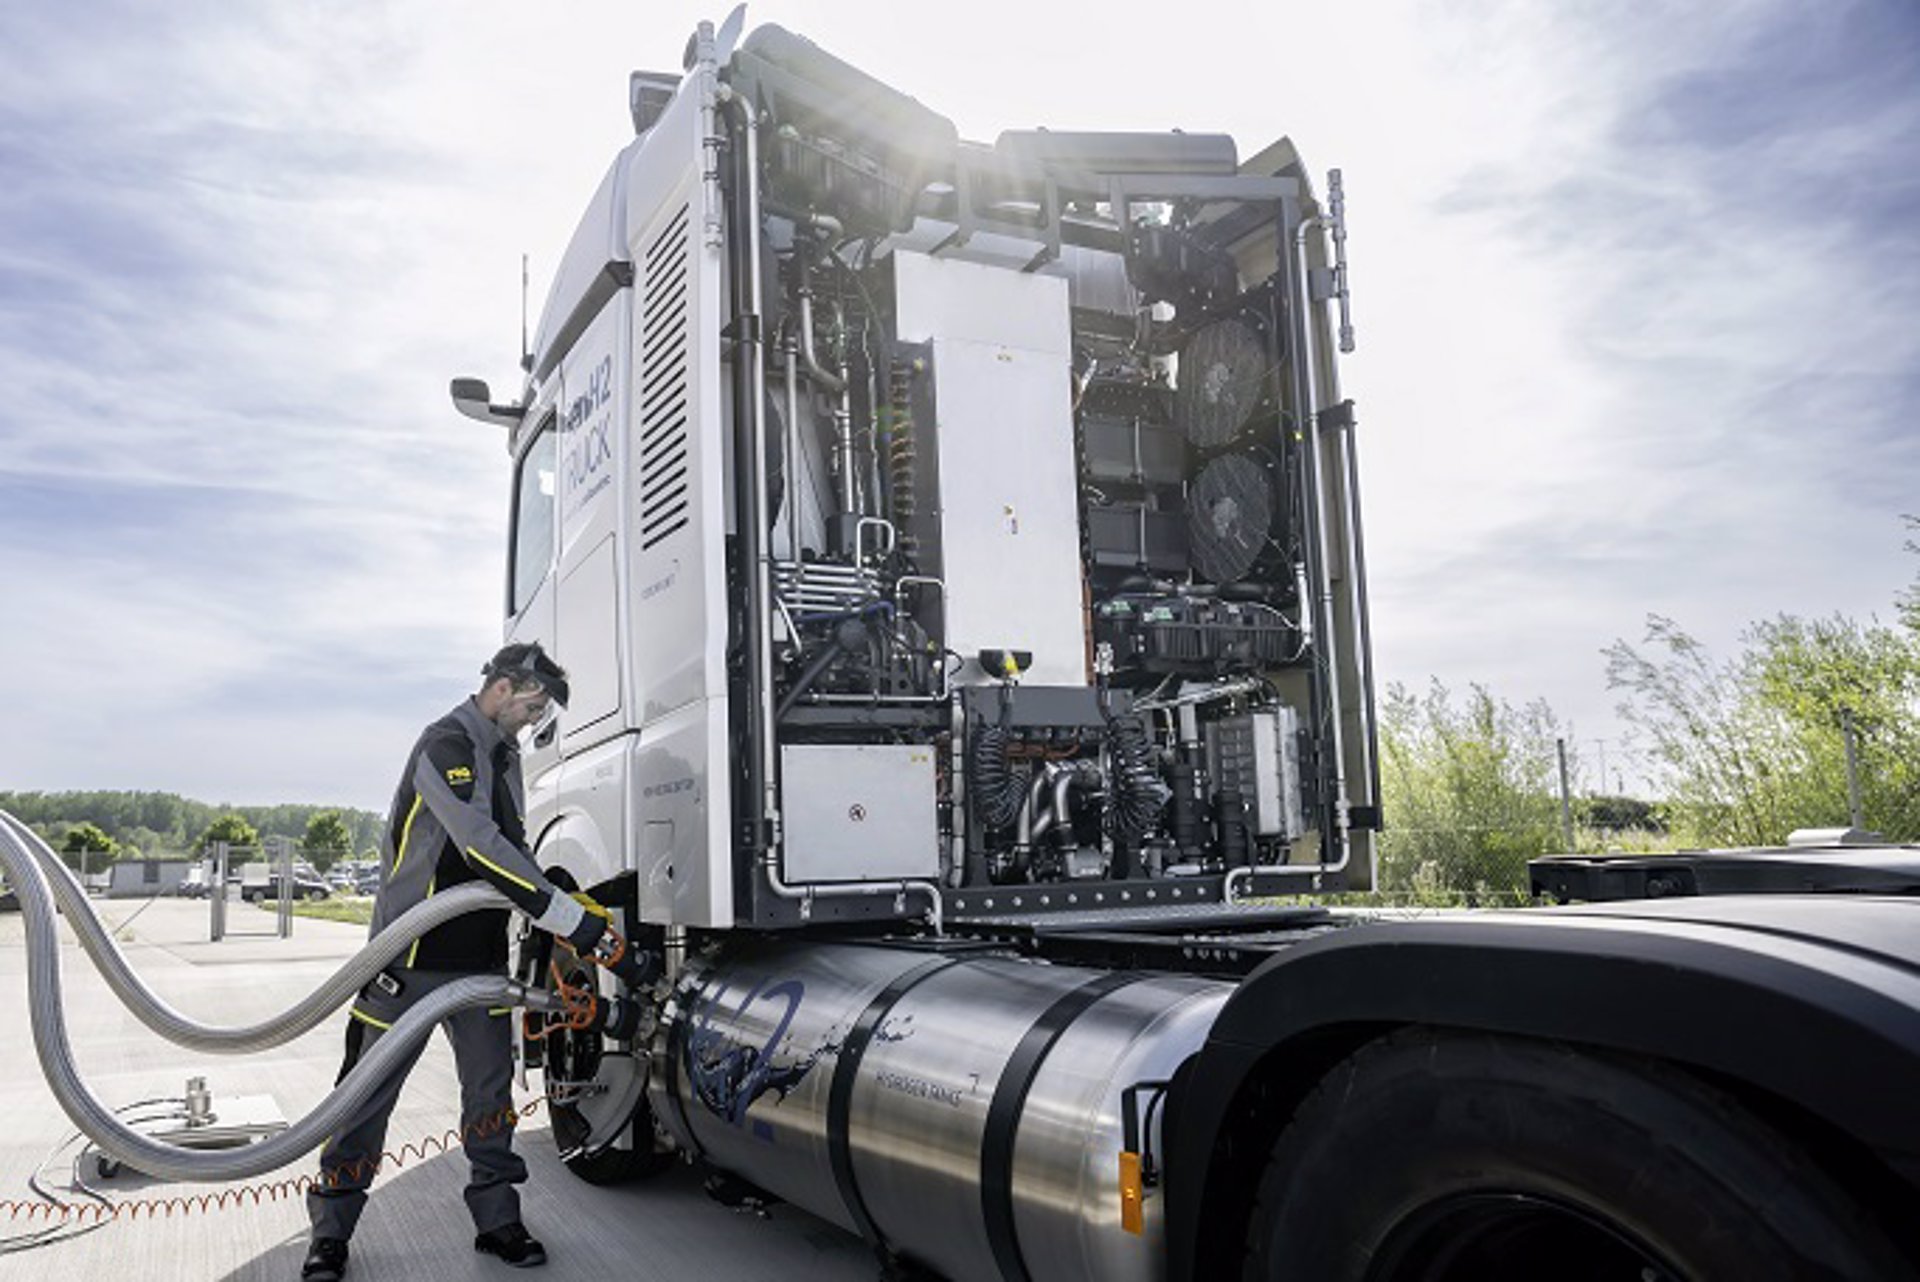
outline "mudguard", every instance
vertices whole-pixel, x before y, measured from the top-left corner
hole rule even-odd
[[[1920,1186],[1920,902],[1890,898],[1741,896],[1447,915],[1360,925],[1319,936],[1265,963],[1234,994],[1170,1098],[1165,1128],[1168,1277],[1176,1281],[1237,1275],[1248,1200],[1281,1122],[1320,1076],[1359,1044],[1395,1026],[1422,1024],[1552,1039],[1658,1057],[1708,1072],[1787,1102],[1872,1155],[1904,1199]]]

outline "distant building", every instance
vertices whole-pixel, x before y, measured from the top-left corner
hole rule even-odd
[[[115,862],[111,867],[106,892],[107,898],[129,898],[173,894],[186,878],[189,870],[198,866],[198,861],[174,859],[132,859]]]

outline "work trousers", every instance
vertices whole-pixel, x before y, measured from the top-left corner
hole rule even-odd
[[[512,1149],[513,1115],[510,1010],[470,1008],[452,1015],[441,1024],[453,1047],[461,1092],[460,1120],[464,1151],[471,1168],[465,1198],[477,1231],[485,1232],[520,1219],[518,1185],[527,1179],[527,1165]],[[319,1178],[306,1195],[313,1235],[349,1239],[357,1223],[382,1154],[390,1113],[420,1052],[416,1050],[379,1086],[346,1129],[333,1135],[321,1153]],[[347,1031],[342,1079],[400,1015],[427,994],[468,974],[411,970],[396,966],[387,973],[402,985],[397,996],[383,991],[377,981],[357,997]]]

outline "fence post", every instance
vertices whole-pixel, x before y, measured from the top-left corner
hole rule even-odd
[[[1864,822],[1858,773],[1856,733],[1850,708],[1842,707],[1840,711],[1848,786],[1850,821],[1852,829],[1864,829]]]
[[[1566,853],[1570,854],[1574,852],[1573,830],[1571,816],[1569,774],[1565,738],[1556,738],[1560,788],[1561,821],[1563,842]]]
[[[210,933],[212,942],[222,942],[225,933],[227,900],[228,846],[227,842],[215,842],[208,860],[212,867],[209,890],[210,908]]]
[[[275,861],[279,874],[280,895],[277,911],[279,937],[290,938],[292,931],[293,876],[292,860],[293,856],[293,844],[291,838],[279,837]]]

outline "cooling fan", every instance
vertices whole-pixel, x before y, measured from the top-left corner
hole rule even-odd
[[[1269,359],[1260,337],[1241,321],[1221,320],[1202,328],[1181,351],[1173,416],[1176,424],[1194,446],[1210,448],[1228,444],[1239,432],[1265,397]]]
[[[1269,467],[1260,455],[1230,454],[1215,458],[1202,468],[1187,495],[1192,563],[1204,577],[1218,584],[1244,579],[1268,547],[1275,511],[1273,486]]]

